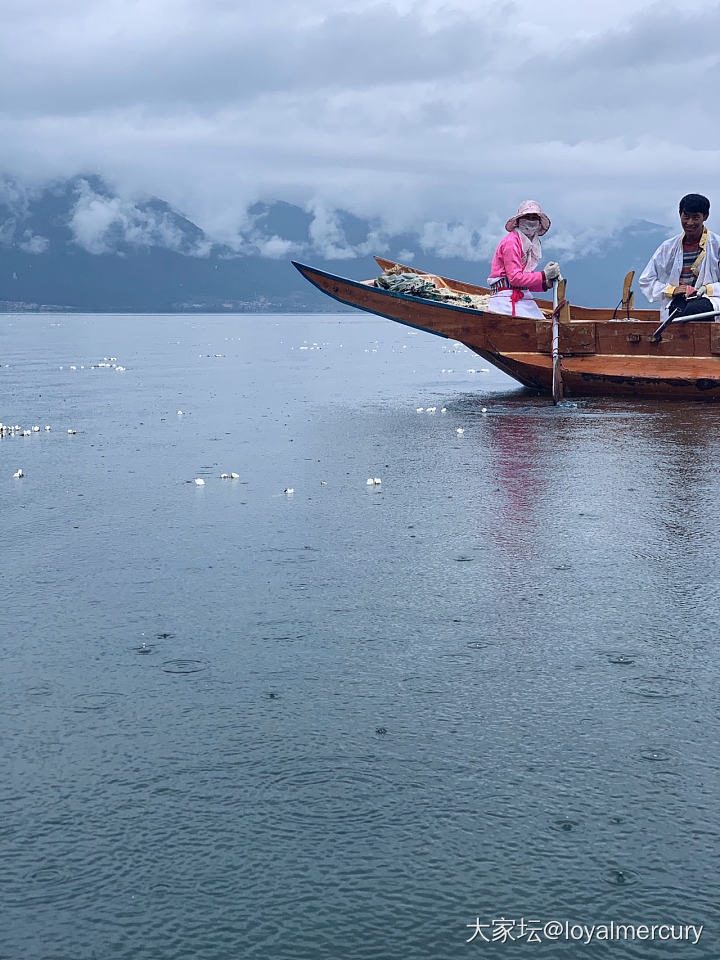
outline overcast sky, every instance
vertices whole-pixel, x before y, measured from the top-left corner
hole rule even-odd
[[[435,231],[437,245],[461,246],[467,238],[442,226],[457,220],[494,237],[522,199],[537,198],[552,217],[554,237],[562,243],[586,229],[605,231],[635,216],[674,224],[679,196],[687,192],[705,192],[718,208],[716,227],[720,232],[720,125],[718,121],[720,6],[713,3],[649,3],[642,0],[550,0],[538,3],[470,0],[384,0],[373,2],[186,0],[3,0],[4,27],[0,37],[0,74],[3,172],[37,180],[96,171],[126,196],[154,194],[168,200],[214,236],[227,239],[242,227],[247,206],[255,200],[281,199],[322,210],[340,207],[366,217],[381,217],[391,227]]]

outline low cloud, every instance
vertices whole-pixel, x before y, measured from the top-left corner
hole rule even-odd
[[[357,257],[357,250],[347,242],[339,222],[337,211],[318,204],[313,211],[314,215],[309,228],[310,239],[314,248],[324,257],[328,259],[351,259]]]
[[[71,214],[69,225],[74,241],[90,254],[114,253],[123,243],[138,247],[160,247],[197,256],[206,255],[209,251],[209,244],[195,242],[183,234],[169,212],[140,207],[133,201],[116,196],[107,196],[97,193],[87,181],[80,181],[77,189],[78,197]]]
[[[460,258],[471,261],[486,260],[490,258],[499,238],[494,235],[488,234],[482,235],[473,229],[463,224],[449,224],[433,221],[425,224],[420,235],[420,243],[423,250],[432,252],[444,258]]]
[[[300,249],[297,245],[290,241],[275,235],[266,240],[262,240],[257,243],[257,252],[262,256],[271,259],[288,259],[292,254]]]

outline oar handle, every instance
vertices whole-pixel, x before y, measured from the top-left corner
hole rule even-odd
[[[559,281],[556,277],[552,284],[553,292],[552,342],[552,393],[553,403],[556,405],[563,395],[563,388],[559,352],[559,328],[558,305],[558,289]]]
[[[704,320],[712,317],[716,317],[720,316],[720,310],[716,310],[705,312],[698,314],[693,314],[677,316],[680,308],[676,308],[660,326],[654,332],[651,337],[652,341],[658,342],[662,333],[669,324],[691,322],[695,320]]]

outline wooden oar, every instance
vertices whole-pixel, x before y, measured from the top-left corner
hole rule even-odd
[[[564,299],[565,289],[565,281],[561,281],[562,287],[562,296],[559,298],[559,282],[556,278],[552,283],[553,291],[552,341],[552,392],[553,404],[556,405],[562,399],[563,395],[562,373],[560,364],[559,343],[559,315],[558,304],[560,299]]]
[[[626,274],[623,283],[623,290],[621,299],[613,312],[612,320],[618,320],[617,314],[619,310],[624,311],[627,319],[630,320],[630,312],[634,306],[634,293],[631,288],[632,282],[636,271],[632,270]]]
[[[656,342],[660,340],[662,333],[667,326],[672,323],[681,323],[690,322],[697,320],[705,319],[716,316],[720,316],[720,310],[709,311],[697,314],[690,314],[686,316],[682,316],[675,319],[681,307],[677,307],[673,312],[655,331],[651,336],[651,340]]]
[[[631,288],[635,273],[636,271],[632,270],[624,277],[622,306],[626,311],[626,316],[634,306],[634,294]]]
[[[662,333],[667,326],[672,322],[674,318],[677,314],[680,309],[679,307],[674,310],[662,324],[657,328],[651,336],[650,340],[656,342],[660,340]]]

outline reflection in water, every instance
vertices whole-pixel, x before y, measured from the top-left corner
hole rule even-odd
[[[496,473],[508,502],[508,517],[519,520],[531,510],[539,491],[542,487],[542,477],[538,476],[540,445],[537,434],[538,423],[526,415],[510,416],[492,420],[488,424],[487,435],[494,458]]]

